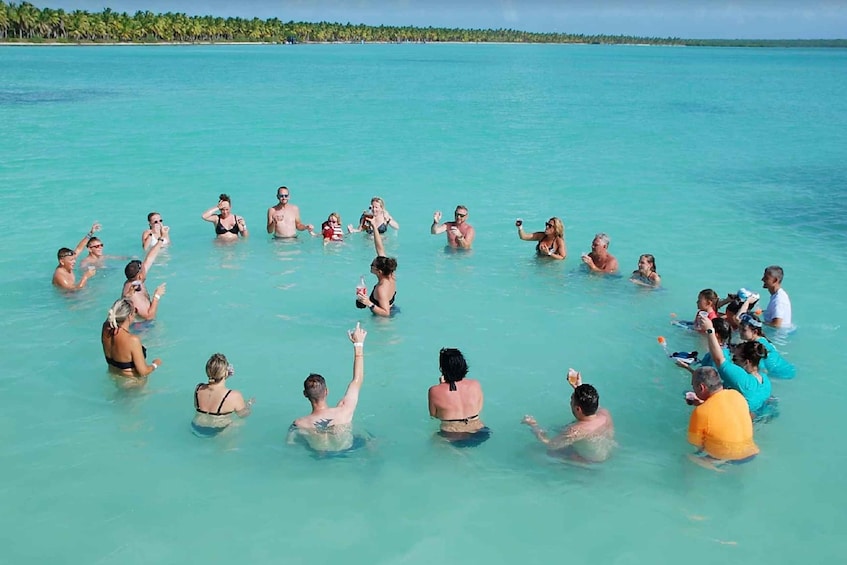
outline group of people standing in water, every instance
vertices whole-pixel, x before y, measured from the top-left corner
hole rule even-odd
[[[688,438],[712,463],[749,458],[758,451],[752,441],[752,418],[770,397],[770,380],[757,371],[765,359],[775,360],[775,350],[761,331],[762,325],[750,310],[756,302],[727,297],[727,315],[717,314],[724,303],[704,290],[698,302],[697,330],[705,333],[710,353],[696,370],[690,363],[679,363],[692,373],[692,392],[685,398],[694,406]],[[101,329],[101,341],[107,366],[112,373],[137,385],[163,364],[160,358],[148,362],[146,350],[132,328],[155,318],[167,285],[161,283],[151,295],[146,287],[147,274],[162,248],[170,244],[170,232],[159,213],[151,212],[141,240],[146,256],[128,261],[121,296],[111,307]],[[376,255],[369,267],[377,281],[369,294],[364,283],[357,290],[356,306],[386,318],[395,314],[397,260],[386,256],[382,235],[400,226],[380,197],[374,197],[356,225],[348,224],[345,235],[340,214],[332,212],[316,234],[313,224],[302,223],[299,207],[290,203],[290,190],[282,185],[276,192],[278,203],[267,209],[266,233],[281,239],[296,237],[304,231],[328,244],[343,241],[346,235],[362,232],[372,236]],[[288,438],[291,443],[301,440],[316,452],[332,454],[351,450],[367,440],[352,433],[352,423],[364,375],[364,344],[367,332],[358,325],[347,333],[353,348],[353,376],[339,404],[329,406],[327,381],[319,374],[311,374],[305,380],[303,393],[311,406],[311,413],[293,421]],[[446,347],[439,352],[440,382],[428,389],[429,414],[440,421],[439,435],[456,447],[474,446],[488,439],[492,433],[480,418],[484,398],[480,382],[467,377],[468,365],[460,350]],[[572,390],[570,405],[575,421],[557,434],[548,435],[530,415],[522,420],[553,455],[574,461],[593,463],[608,459],[615,442],[611,413],[600,407],[598,391],[571,368],[566,379]],[[197,435],[214,436],[230,426],[233,416],[248,417],[254,402],[226,385],[235,370],[222,353],[213,353],[206,365],[207,382],[198,384],[194,391],[195,417],[191,425]],[[68,291],[82,289],[106,259],[122,259],[103,255],[103,243],[96,235],[101,226],[95,223],[74,249],[60,248],[52,283]],[[564,222],[552,216],[541,231],[526,232],[520,219],[515,222],[519,239],[536,242],[536,252],[540,257],[563,261],[567,256]],[[217,205],[201,213],[202,219],[213,224],[217,239],[227,241],[250,236],[245,219],[234,213],[230,196],[221,193]],[[443,222],[441,211],[434,212],[430,231],[432,235],[445,234],[449,248],[471,250],[476,234],[468,219],[468,207],[458,205],[451,220]],[[596,274],[617,274],[619,261],[609,252],[610,237],[600,232],[592,240],[591,251],[580,256],[585,268]],[[770,267],[763,280],[779,304],[767,311],[764,324],[790,326],[790,303],[781,287],[782,269]],[[629,280],[636,284],[655,288],[662,284],[653,255],[642,254]],[[746,402],[750,430],[738,412],[737,394]],[[89,254],[79,264],[84,268],[78,282],[74,270],[78,255],[86,247]],[[744,342],[730,350],[731,327],[737,328]],[[714,431],[730,429],[732,438]]]

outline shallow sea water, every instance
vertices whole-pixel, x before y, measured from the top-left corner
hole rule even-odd
[[[7,214],[2,274],[0,458],[4,511],[0,521],[10,563],[168,563],[242,561],[250,563],[477,563],[548,562],[601,563],[832,562],[840,560],[846,502],[839,470],[847,457],[839,416],[845,397],[844,302],[836,288],[847,273],[847,154],[847,52],[840,50],[461,45],[357,45],[353,46],[275,46],[36,48],[0,48],[0,199]],[[664,359],[655,337],[664,334],[673,350],[705,348],[695,337],[669,325],[671,313],[690,319],[699,289],[759,288],[763,266],[782,264],[798,328],[780,347],[799,370],[795,381],[774,381],[782,414],[755,434],[763,453],[753,462],[717,475],[688,463],[686,375]],[[121,390],[108,378],[98,340],[100,325],[121,287],[124,259],[111,260],[82,293],[66,297],[49,286],[56,248],[75,245],[94,220],[102,223],[107,255],[138,256],[147,212],[160,211],[175,240],[149,274],[149,287],[168,281],[158,320],[142,340],[164,363],[141,392]],[[334,210],[353,223],[372,195],[381,195],[402,227],[385,241],[390,255],[398,257],[398,316],[385,322],[353,308],[355,286],[374,254],[364,235],[325,249],[317,238],[275,243],[264,234],[265,213],[281,183],[289,187],[305,221],[318,225]],[[346,330],[359,321],[368,329],[366,375],[356,419],[357,429],[376,436],[371,448],[347,458],[321,459],[283,443],[290,421],[309,410],[300,388],[309,371],[327,376],[332,401],[340,398],[352,372]],[[570,422],[565,370],[578,367],[614,416],[620,447],[609,462],[586,470],[551,460],[520,421],[529,412],[548,430]],[[434,441],[425,392],[438,378],[437,354],[444,345],[462,349],[487,395],[483,417],[495,435],[479,448],[456,450]],[[191,435],[192,391],[214,351],[225,352],[237,369],[231,385],[258,399],[252,417],[214,441]],[[646,292],[623,279],[588,276],[578,257],[603,230],[626,275],[644,252],[655,254],[665,288]],[[536,230],[553,214],[565,219],[569,258],[563,262],[540,261],[513,233],[516,216]],[[443,236],[428,235],[433,210],[451,211],[465,203],[478,234],[472,253],[445,253]],[[237,245],[218,245],[200,214],[226,191],[253,234]]]

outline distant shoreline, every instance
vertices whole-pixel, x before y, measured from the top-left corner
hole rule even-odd
[[[847,40],[809,40],[699,40],[695,42],[665,43],[625,42],[611,43],[570,41],[566,42],[534,42],[524,41],[518,42],[496,41],[306,41],[291,43],[272,41],[145,41],[122,42],[106,41],[72,41],[56,42],[16,40],[11,42],[0,38],[0,47],[96,47],[100,46],[143,47],[172,46],[213,46],[250,45],[283,46],[306,45],[355,45],[366,44],[389,45],[433,44],[458,45],[528,45],[623,46],[654,47],[738,47],[761,48],[847,48]],[[833,41],[844,44],[833,45]]]
[[[264,19],[178,13],[156,13],[139,9],[133,14],[115,11],[107,7],[100,12],[39,8],[28,2],[22,2],[18,5],[0,0],[0,45],[55,46],[251,45],[336,44],[531,44],[731,47],[820,48],[847,48],[847,39],[687,39],[676,37],[649,37],[628,35],[589,34],[554,32],[532,32],[513,29],[483,29],[354,24],[333,22],[286,22],[276,17]]]

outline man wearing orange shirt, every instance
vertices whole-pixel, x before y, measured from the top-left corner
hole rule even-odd
[[[722,465],[728,463],[742,463],[751,459],[760,451],[753,440],[753,425],[747,402],[738,391],[723,388],[721,378],[713,367],[702,367],[693,371],[691,381],[694,393],[686,395],[687,401],[696,406],[691,414],[687,440],[701,451],[690,458],[697,464],[716,470]]]

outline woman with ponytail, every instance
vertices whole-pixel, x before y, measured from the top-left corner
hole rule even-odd
[[[160,366],[162,361],[158,358],[148,365],[146,359],[146,348],[142,345],[139,337],[130,332],[129,328],[135,317],[135,309],[132,302],[124,297],[115,302],[109,310],[101,331],[101,341],[105,359],[111,372],[122,376],[139,378],[146,377]]]

